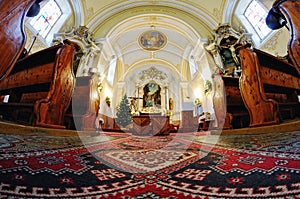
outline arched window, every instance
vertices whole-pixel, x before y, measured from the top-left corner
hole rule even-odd
[[[249,33],[252,33],[252,38],[256,46],[259,46],[269,37],[272,30],[267,27],[265,20],[268,13],[268,10],[257,0],[242,0],[238,5],[235,13],[240,20],[243,24]]]
[[[189,63],[191,78],[193,78],[194,77],[198,70],[198,67],[195,59],[193,55],[191,55],[189,59]]]
[[[69,15],[70,15],[71,11],[70,6],[69,8],[68,3],[60,4],[55,0],[50,0],[46,1],[42,1],[40,4],[41,9],[37,16],[30,18],[28,18],[26,24],[29,29],[42,40],[45,44],[49,46],[51,43],[53,38],[53,34],[58,32]]]
[[[116,56],[112,56],[112,58],[109,64],[107,76],[107,80],[110,85],[114,85],[113,84],[115,73],[116,68],[117,60]]]

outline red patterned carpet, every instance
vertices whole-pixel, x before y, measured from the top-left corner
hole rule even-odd
[[[300,198],[300,132],[280,133],[257,135],[224,135],[218,136],[207,133],[180,133],[159,137],[137,137],[124,133],[102,133],[96,136],[66,137],[42,136],[29,136],[13,134],[0,134],[0,198],[106,198],[141,199],[146,198],[155,199],[166,198],[170,199],[179,198],[274,198]]]

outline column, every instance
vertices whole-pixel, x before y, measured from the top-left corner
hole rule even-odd
[[[137,106],[137,110],[140,111],[140,106],[141,108],[140,104],[141,98],[140,100],[140,95],[139,91],[140,93],[140,89],[139,85],[136,85],[136,92],[135,96],[137,96],[137,102],[136,100]]]
[[[168,88],[166,85],[165,90],[165,109],[168,110],[169,110],[169,99],[168,92]]]

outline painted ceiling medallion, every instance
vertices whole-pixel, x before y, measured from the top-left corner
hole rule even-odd
[[[166,36],[162,33],[156,30],[150,30],[145,32],[144,32],[139,36],[138,41],[141,48],[145,50],[152,51],[156,51],[161,49],[166,45],[167,41],[167,40]]]

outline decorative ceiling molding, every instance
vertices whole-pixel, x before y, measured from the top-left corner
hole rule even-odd
[[[238,1],[239,0],[227,0],[225,6],[223,15],[223,19],[222,24],[227,23],[231,25],[231,21],[233,16],[234,16],[234,13],[233,12],[235,8]]]
[[[137,78],[136,85],[138,86],[142,86],[148,83],[149,82],[153,81],[160,85],[165,86],[169,85],[168,84],[168,78],[167,74],[162,72],[158,70],[153,66],[146,70],[144,70],[138,73]]]
[[[163,66],[176,75],[174,75],[180,79],[183,77],[180,73],[182,60],[187,58],[189,54],[199,43],[200,36],[196,30],[184,21],[171,16],[168,16],[160,14],[155,15],[153,14],[144,14],[142,15],[134,16],[118,22],[110,31],[106,36],[106,45],[112,47],[112,50],[116,56],[122,59],[121,63],[129,66],[124,68],[125,73],[123,77],[127,77],[127,74],[131,74],[131,71],[141,67],[152,65],[159,65]],[[161,46],[160,50],[155,51],[151,51],[141,48],[140,39],[141,34],[150,30],[155,30],[163,33],[168,41],[165,46]],[[145,27],[144,23],[150,23]],[[155,27],[151,27],[152,22]],[[186,49],[188,45],[189,49]]]
[[[82,0],[84,11],[85,9],[85,12],[87,20],[89,20],[94,16],[95,12],[94,11],[94,7],[87,7],[87,0]]]
[[[73,8],[75,15],[75,26],[84,26],[85,21],[84,10],[82,4],[83,1],[85,4],[85,0],[70,0],[70,2]]]
[[[133,30],[140,29],[146,29],[150,30],[157,29],[155,30],[162,29],[168,29],[179,33],[185,37],[190,41],[195,41],[193,40],[201,39],[201,36],[190,24],[183,20],[170,16],[162,14],[140,14],[140,15],[127,18],[122,21],[117,21],[119,22],[113,26],[105,36],[111,39],[111,42],[113,42],[120,37],[122,37],[122,33],[126,33]],[[155,15],[156,20],[155,21],[151,20]],[[154,28],[151,27],[153,26]]]
[[[135,1],[134,3],[122,2],[112,6],[105,10],[100,10],[96,15],[87,25],[93,32],[97,31],[101,31],[101,33],[106,35],[105,31],[112,28],[114,23],[109,21],[118,16],[127,18],[131,16],[135,16],[141,13],[145,14],[147,12],[151,13],[155,12],[157,14],[161,13],[183,19],[183,17],[189,18],[190,22],[194,21],[196,24],[196,21],[198,25],[195,24],[194,27],[200,34],[199,28],[205,30],[208,32],[217,27],[219,23],[218,21],[214,20],[213,16],[201,9],[191,5],[183,2],[167,0],[159,3],[159,7],[152,4],[147,1]],[[104,27],[108,25],[112,26],[110,28]],[[119,21],[123,19],[118,18]],[[201,28],[199,26],[200,23]],[[141,10],[141,12],[138,11]]]
[[[134,76],[135,73],[141,68],[143,68],[155,65],[156,66],[163,67],[166,69],[165,72],[168,71],[175,77],[175,79],[182,81],[184,78],[180,72],[180,66],[175,66],[166,60],[161,60],[143,59],[145,60],[140,60],[129,67],[123,76],[122,81],[125,81],[126,78],[132,75]]]
[[[264,48],[270,51],[274,51],[278,45],[278,41],[279,37],[282,32],[282,30],[278,30],[277,32],[272,35],[271,39],[270,39],[264,44],[262,48]]]
[[[218,9],[219,8],[214,8],[213,10],[213,14],[218,21],[222,21],[222,10]]]
[[[98,44],[99,46],[96,45],[94,41],[93,35],[86,26],[80,26],[78,27],[73,27],[71,31],[66,33],[58,33],[54,34],[53,38],[53,42],[56,43],[60,43],[66,38],[77,42],[78,43],[79,43],[82,48],[87,49],[93,47],[97,49],[98,49],[98,47],[100,52],[101,44]]]

